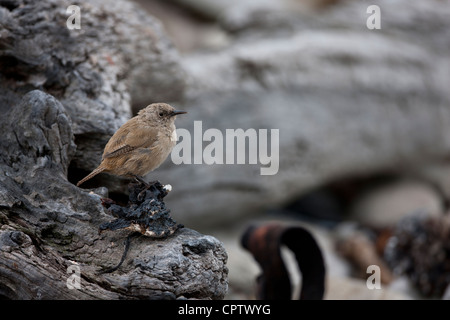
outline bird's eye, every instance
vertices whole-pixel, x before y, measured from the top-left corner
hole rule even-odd
[[[159,112],[159,116],[162,117],[163,117],[164,113],[163,112]]]

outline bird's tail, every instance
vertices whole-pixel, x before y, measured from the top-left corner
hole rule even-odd
[[[76,186],[79,186],[86,181],[105,170],[105,168],[103,167],[97,167],[97,168],[92,171],[92,172],[77,183]]]

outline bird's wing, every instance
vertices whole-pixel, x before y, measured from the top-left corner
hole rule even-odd
[[[108,158],[110,158],[115,157],[132,151],[137,148],[129,145],[127,145],[126,144],[118,147],[112,151],[107,153],[103,154],[103,159]]]
[[[149,148],[153,145],[157,138],[157,133],[154,127],[144,126],[139,126],[134,122],[130,120],[120,128],[113,136],[107,144],[104,151],[102,159],[111,158],[131,152],[138,148]]]

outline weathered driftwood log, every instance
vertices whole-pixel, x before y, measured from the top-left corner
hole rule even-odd
[[[26,94],[18,105],[13,106],[0,122],[3,134],[0,144],[0,219],[0,296],[13,299],[110,298],[189,298],[218,299],[224,297],[227,287],[226,253],[222,244],[212,236],[205,236],[189,229],[181,229],[164,240],[157,240],[144,237],[133,239],[126,261],[117,272],[105,274],[97,274],[103,268],[110,268],[118,263],[124,249],[124,241],[129,231],[104,232],[99,234],[99,226],[112,220],[112,216],[106,214],[102,208],[100,195],[77,188],[65,179],[68,163],[75,150],[69,119],[62,105],[53,97],[40,91],[35,90]],[[74,264],[79,268],[81,279],[80,289],[71,290],[65,285],[71,274],[67,269]]]
[[[158,82],[161,87],[149,86],[140,96],[143,100],[166,99],[182,94],[183,77],[176,58],[176,53],[163,33],[158,23],[127,2],[104,3],[100,1],[80,2],[82,29],[69,31],[66,27],[66,9],[71,3],[57,0],[37,1],[16,0],[0,3],[0,150],[0,297],[16,299],[133,299],[138,298],[173,299],[180,298],[219,299],[224,297],[227,289],[226,253],[222,244],[216,239],[184,227],[165,239],[133,238],[126,258],[120,269],[112,273],[98,274],[102,269],[113,267],[119,262],[124,251],[124,241],[131,231],[98,232],[100,225],[110,222],[114,218],[105,212],[99,195],[76,187],[67,180],[70,163],[76,168],[88,168],[99,159],[103,143],[130,115],[130,92],[144,85],[143,76]],[[106,197],[106,189],[100,188],[96,192]],[[78,289],[74,280],[78,275],[80,280]],[[162,75],[161,68],[170,72]]]

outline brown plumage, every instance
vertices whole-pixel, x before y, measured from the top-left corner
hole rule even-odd
[[[175,145],[177,140],[174,122],[177,114],[187,113],[183,111],[178,111],[169,105],[164,103],[154,103],[139,111],[137,115],[129,120],[117,130],[115,134],[109,140],[105,147],[100,165],[87,176],[77,183],[77,187],[101,172],[105,172],[120,176],[133,177],[139,179],[160,166],[168,156]]]

